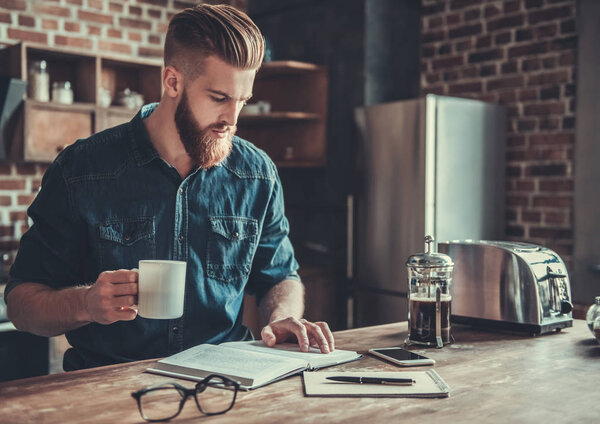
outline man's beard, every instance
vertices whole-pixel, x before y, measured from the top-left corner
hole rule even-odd
[[[222,130],[229,126],[225,123],[214,123],[203,129],[199,126],[190,109],[186,92],[184,88],[181,100],[176,109],[175,116],[175,122],[177,131],[187,153],[198,166],[203,169],[208,169],[218,164],[230,154],[232,147],[232,139],[238,127],[234,126],[229,127],[229,134],[223,138],[215,138],[211,136],[213,129]]]

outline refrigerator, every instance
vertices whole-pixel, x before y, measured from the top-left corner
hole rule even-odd
[[[504,106],[475,100],[434,95],[428,95],[421,98],[362,107],[355,110],[355,120],[360,132],[359,155],[359,179],[361,186],[354,195],[354,232],[349,244],[351,248],[349,272],[352,281],[348,301],[348,328],[402,321],[407,320],[407,270],[405,264],[410,255],[425,252],[424,236],[434,236],[436,250],[438,242],[453,240],[502,240],[505,234],[505,181],[506,111]]]

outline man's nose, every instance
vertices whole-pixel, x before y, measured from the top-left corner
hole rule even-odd
[[[237,121],[241,110],[244,104],[243,102],[239,101],[230,101],[226,106],[222,113],[221,117],[221,121],[226,122],[228,125],[233,126],[237,125]]]

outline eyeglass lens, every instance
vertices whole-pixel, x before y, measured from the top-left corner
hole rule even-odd
[[[198,388],[196,395],[196,399],[200,410],[207,414],[217,414],[227,411],[232,405],[235,399],[235,391],[232,386],[230,389],[224,388],[225,382],[224,380],[218,377],[213,377],[206,386]]]
[[[173,417],[178,414],[182,397],[181,393],[173,386],[165,386],[163,387],[159,387],[143,394],[140,399],[140,407],[143,418],[149,420],[165,420]]]

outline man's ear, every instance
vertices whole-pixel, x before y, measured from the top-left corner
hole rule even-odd
[[[163,80],[164,94],[172,98],[177,97],[179,93],[183,90],[183,75],[174,67],[170,65],[166,67],[163,71]]]

